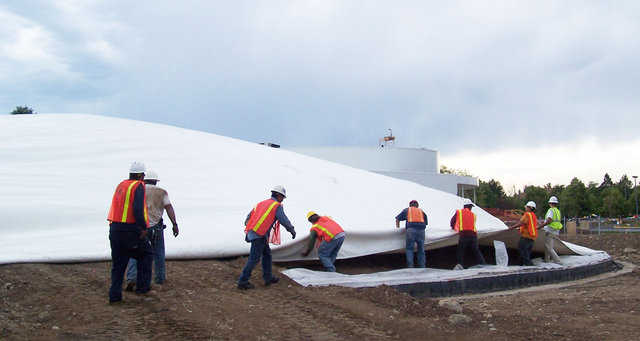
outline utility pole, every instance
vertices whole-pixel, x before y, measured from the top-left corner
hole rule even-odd
[[[636,175],[635,175],[631,177],[635,178],[634,179],[634,190],[635,196],[636,218],[637,223],[638,221],[638,202],[637,185],[637,180],[638,176]]]

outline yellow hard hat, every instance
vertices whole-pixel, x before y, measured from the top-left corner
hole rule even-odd
[[[307,220],[312,216],[318,214],[313,211],[309,211],[307,214]]]

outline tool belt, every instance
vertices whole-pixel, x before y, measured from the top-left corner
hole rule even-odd
[[[161,219],[158,224],[155,225],[149,228],[148,235],[148,237],[153,246],[154,245],[155,245],[160,238],[162,238],[162,230],[166,228],[166,225],[163,224],[163,220]]]

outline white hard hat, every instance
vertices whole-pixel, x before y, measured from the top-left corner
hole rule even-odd
[[[530,202],[527,202],[525,206],[528,206],[535,209],[536,207],[536,203],[532,201],[528,201]]]
[[[140,173],[145,173],[146,168],[143,162],[135,161],[131,164],[130,168],[129,173],[135,173],[133,174]]]
[[[463,206],[472,205],[470,206],[475,206],[473,202],[469,199],[467,198],[465,198],[463,202]]]
[[[145,180],[152,180],[159,181],[158,176],[158,174],[153,170],[149,170],[145,172]]]
[[[274,192],[281,194],[285,197],[286,197],[286,192],[285,188],[281,185],[275,185],[271,191]]]
[[[557,197],[553,196],[551,196],[548,202],[549,203],[551,203],[558,204],[558,200]]]

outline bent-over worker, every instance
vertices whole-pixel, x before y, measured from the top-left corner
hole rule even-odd
[[[328,216],[320,216],[311,210],[307,215],[307,219],[312,225],[310,231],[310,239],[308,244],[306,250],[302,252],[302,256],[308,256],[317,241],[321,241],[318,249],[318,257],[327,272],[335,272],[336,269],[334,265],[339,251],[344,241],[346,235],[341,226]]]

